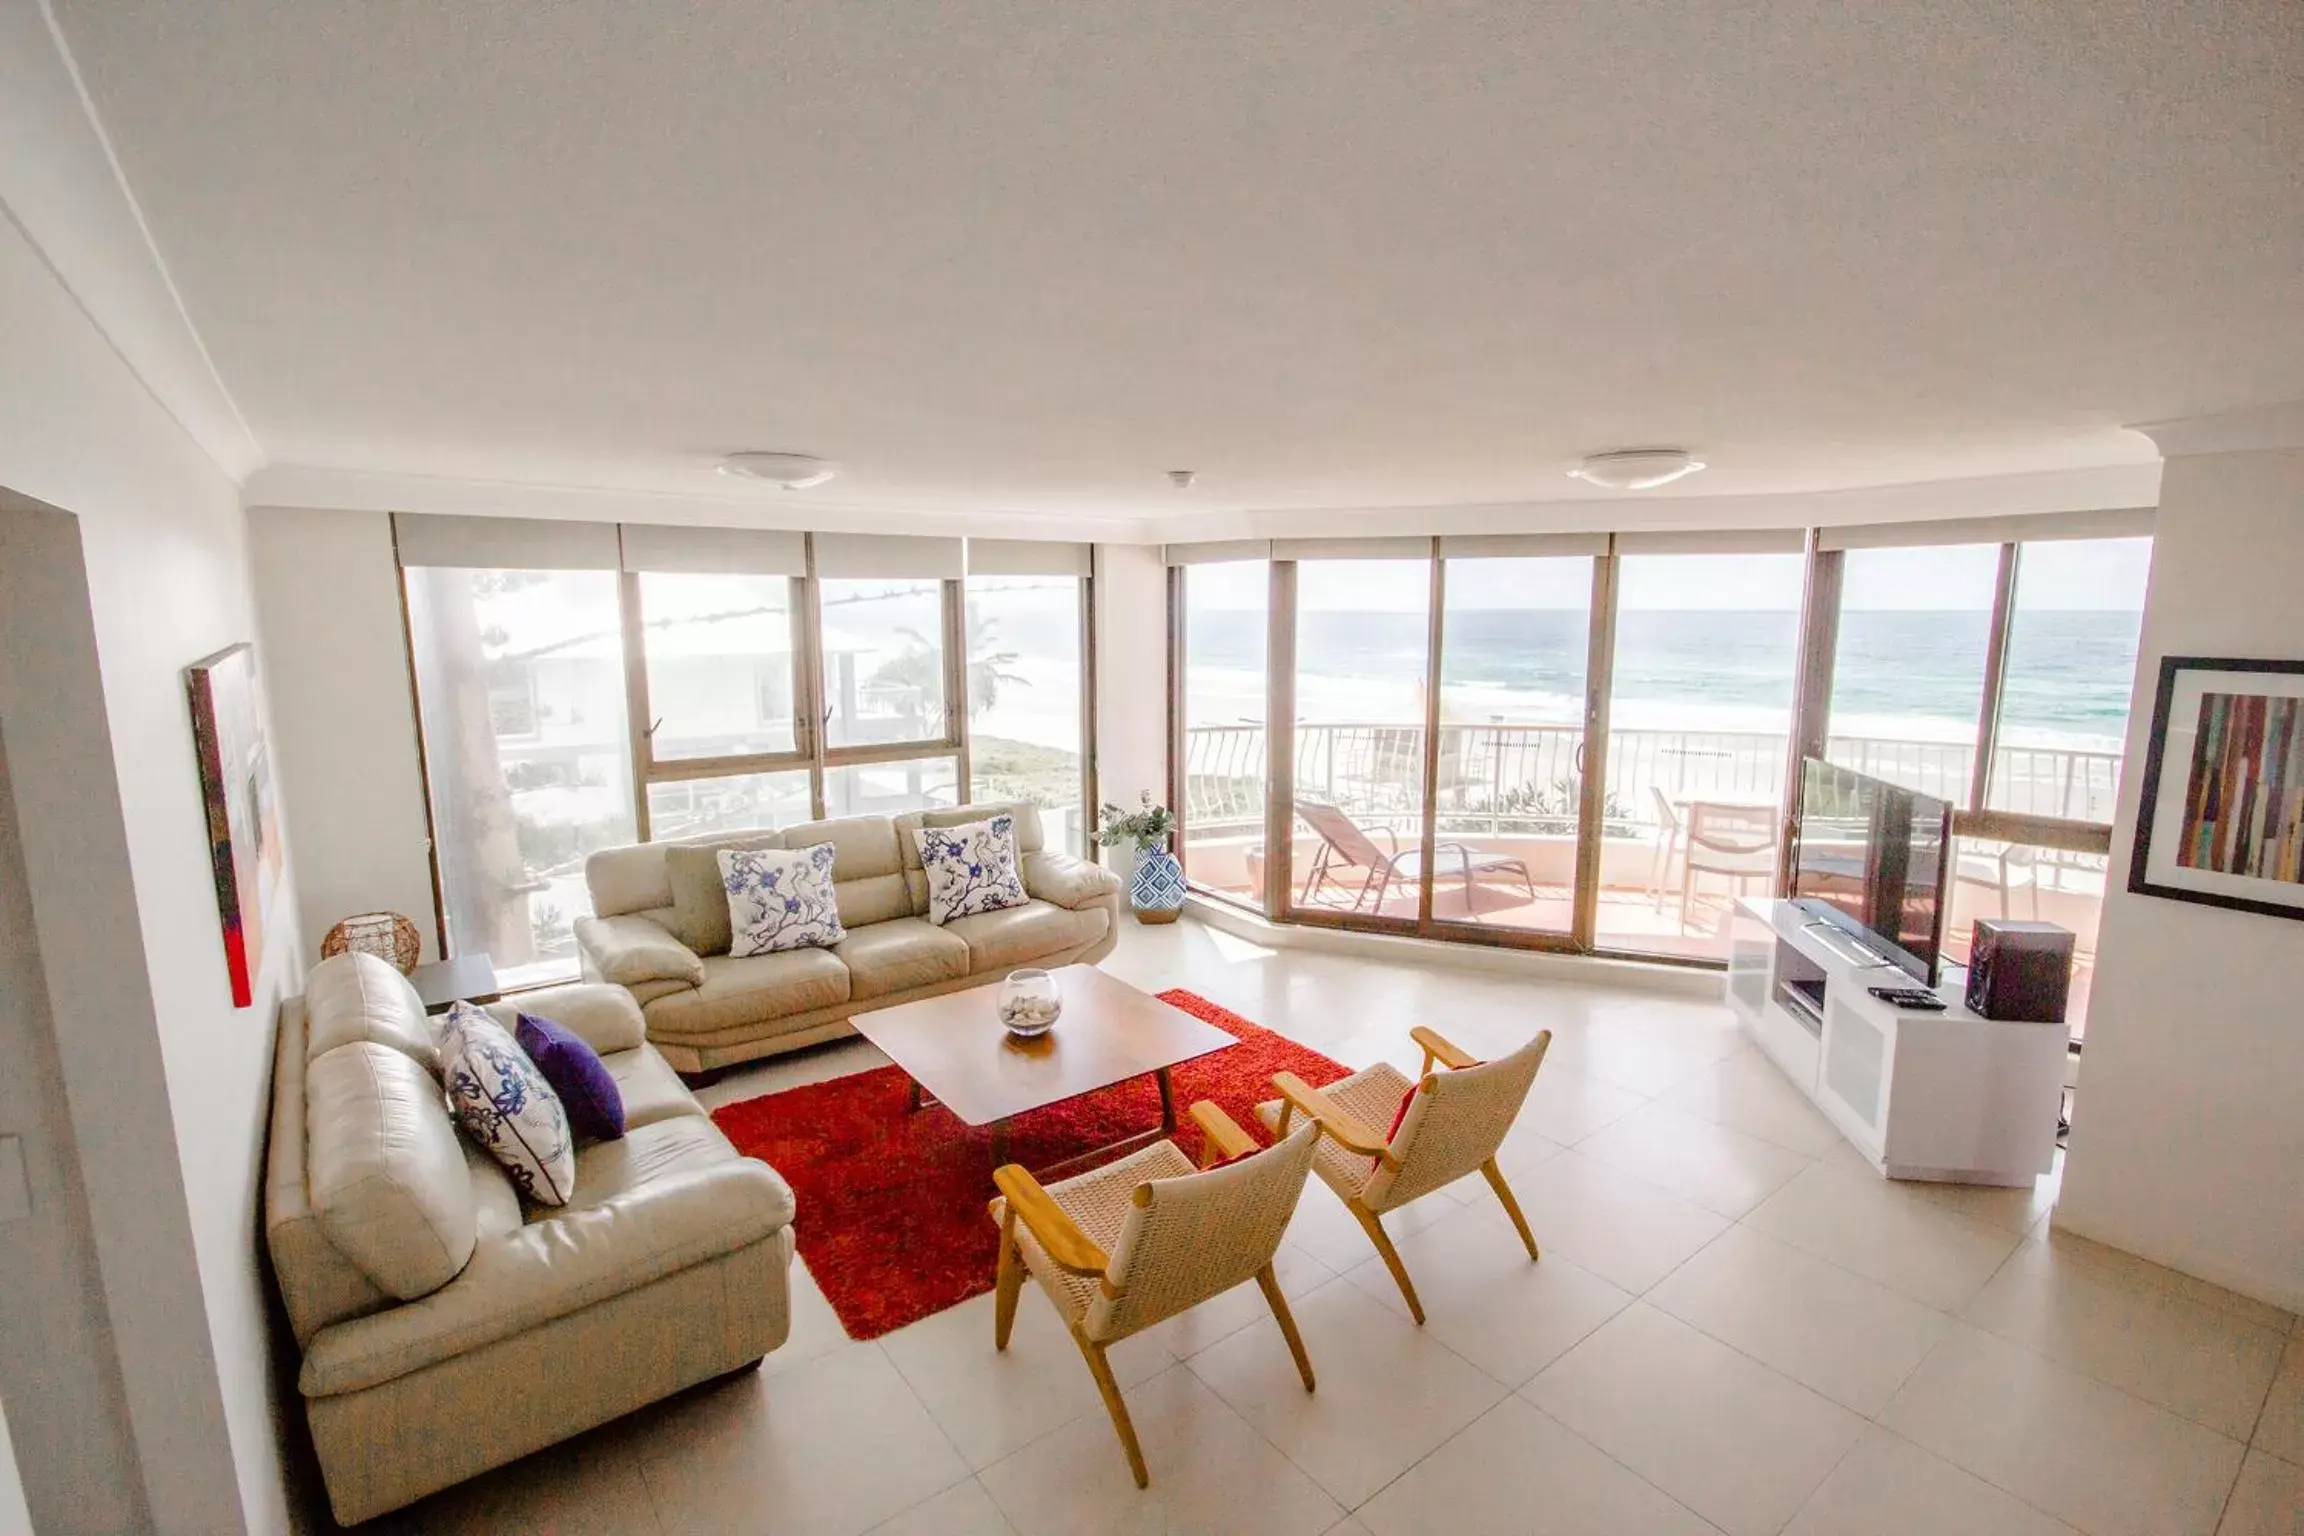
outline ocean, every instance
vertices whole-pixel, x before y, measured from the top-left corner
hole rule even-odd
[[[1799,616],[1787,610],[1625,610],[1619,617],[1612,717],[1618,727],[1780,731],[1788,728]],[[1834,733],[1940,741],[1974,739],[1990,619],[1983,611],[1858,611],[1842,615],[1832,708]],[[2140,618],[2134,611],[2035,611],[2016,615],[2000,726],[2005,744],[2115,750],[2121,745],[2134,677]],[[1573,723],[1580,715],[1589,620],[1582,610],[1453,610],[1447,615],[1442,683],[1445,711],[1459,723]],[[1425,616],[1416,613],[1306,611],[1299,617],[1297,714],[1305,720],[1406,721],[1420,716],[1427,641]],[[1194,609],[1190,624],[1191,719],[1196,725],[1262,718],[1265,618],[1261,611]]]

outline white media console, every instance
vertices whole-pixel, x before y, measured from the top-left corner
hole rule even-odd
[[[1902,1009],[1869,995],[1870,986],[1918,986],[1912,978],[1788,901],[1740,898],[1731,915],[1728,1001],[1766,1053],[1881,1173],[1893,1178],[2022,1186],[2051,1169],[2070,1037],[2066,1024],[1993,1022],[1961,1004],[1962,970],[1947,964],[1937,994],[1949,1005],[1942,1013]]]

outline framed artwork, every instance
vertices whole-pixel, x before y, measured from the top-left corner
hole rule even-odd
[[[242,642],[190,666],[186,674],[217,897],[235,1007],[251,1006],[267,937],[275,917],[283,865],[278,803],[253,648]]]
[[[2133,892],[2277,916],[2304,918],[2304,661],[2168,657],[2161,666],[2128,888]]]

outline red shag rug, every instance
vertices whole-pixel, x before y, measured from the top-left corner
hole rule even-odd
[[[909,1078],[891,1065],[724,1106],[712,1117],[740,1151],[771,1163],[795,1189],[797,1249],[852,1339],[874,1338],[993,1289],[998,1233],[985,1208],[992,1195],[991,1127],[970,1128],[936,1104],[908,1113]],[[1272,1075],[1290,1070],[1317,1087],[1346,1075],[1347,1068],[1180,988],[1159,994],[1162,1000],[1235,1036],[1239,1043],[1171,1069],[1180,1125],[1173,1138],[1188,1155],[1198,1156],[1202,1135],[1184,1111],[1197,1100],[1211,1099],[1263,1140],[1252,1106],[1273,1096]],[[1158,1088],[1149,1075],[1020,1116],[1010,1124],[1010,1158],[1032,1168],[1044,1167],[1123,1139],[1159,1123]]]

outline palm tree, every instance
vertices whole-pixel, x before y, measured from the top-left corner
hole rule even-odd
[[[997,649],[997,621],[987,615],[970,615],[967,627],[967,688],[971,713],[992,709],[1003,685],[1030,686],[1028,679],[1007,669],[1020,659],[1015,651]],[[871,684],[912,690],[915,697],[926,698],[941,692],[941,659],[937,647],[915,629],[901,626],[898,631],[908,643],[904,653],[874,669]]]

